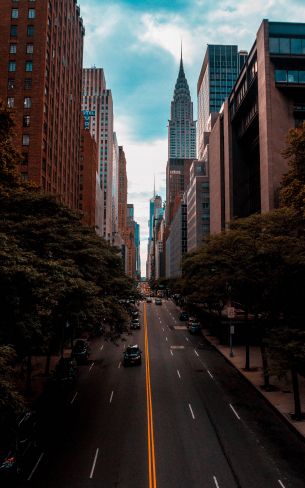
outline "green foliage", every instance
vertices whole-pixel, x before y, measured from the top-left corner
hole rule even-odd
[[[297,213],[305,217],[305,122],[302,127],[293,129],[290,130],[287,138],[287,147],[284,152],[284,157],[289,161],[289,172],[284,176],[281,187],[280,196],[281,205],[293,208]]]
[[[81,329],[89,331],[102,324],[109,323],[112,331],[119,330],[126,317],[125,312],[119,302],[120,298],[137,294],[132,281],[124,275],[121,259],[117,249],[112,247],[93,230],[81,224],[81,216],[67,208],[52,196],[43,194],[35,187],[21,181],[16,168],[21,159],[12,146],[12,131],[14,123],[7,109],[0,105],[0,278],[1,310],[0,345],[12,344],[19,359],[36,354],[43,354],[57,348],[62,341],[64,328],[69,324],[69,332]],[[0,358],[0,401],[5,409],[11,400],[12,410],[16,410],[14,402],[14,388],[9,376],[2,371]],[[8,364],[8,350],[2,348],[3,364]]]
[[[8,425],[12,425],[16,416],[21,412],[24,406],[24,403],[22,398],[16,390],[12,382],[12,376],[14,375],[14,371],[13,367],[16,356],[15,352],[11,346],[0,346],[0,427],[1,433]]]

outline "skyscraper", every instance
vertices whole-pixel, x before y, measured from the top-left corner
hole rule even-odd
[[[192,103],[188,83],[185,76],[181,50],[180,68],[174,91],[173,101],[171,103],[171,119],[169,120],[168,131],[168,157],[169,159],[173,158],[192,159],[196,158],[196,123],[193,119],[193,101]]]
[[[22,153],[23,163],[20,168],[21,176],[38,184],[44,191],[57,194],[62,201],[72,208],[78,209],[78,196],[80,153],[80,127],[81,81],[84,29],[79,8],[74,0],[67,0],[63,2],[36,2],[1,0],[0,30],[1,34],[0,53],[0,96],[14,112],[15,122],[15,147]]]
[[[168,127],[168,159],[166,173],[166,221],[169,226],[174,216],[175,201],[178,197],[179,202],[189,181],[189,171],[191,163],[196,157],[196,121],[193,120],[193,105],[187,80],[185,75],[181,50],[180,68],[174,91],[173,101],[171,103],[171,116]]]
[[[203,159],[203,153],[206,142],[205,133],[210,132],[209,119],[211,113],[219,111],[223,102],[227,98],[233,87],[247,56],[247,52],[243,51],[238,52],[238,45],[207,45],[207,47],[200,74],[197,85],[198,107],[198,131],[197,135],[198,147],[198,155],[199,159]]]
[[[88,69],[83,69],[83,89],[82,108],[85,119],[85,127],[90,129],[91,134],[97,141],[99,166],[100,184],[103,191],[103,223],[102,234],[106,239],[111,240],[112,236],[112,196],[113,164],[113,145],[114,141],[113,134],[113,106],[111,90],[106,89],[106,83],[103,69],[99,68],[92,68]]]

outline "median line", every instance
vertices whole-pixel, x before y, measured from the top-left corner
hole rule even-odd
[[[152,408],[152,399],[150,367],[149,347],[148,342],[148,329],[146,307],[146,303],[144,303],[144,312],[145,348],[145,356],[146,378],[146,392],[147,414],[147,432],[148,454],[148,466],[149,488],[157,488],[156,475],[155,448],[154,439],[153,411]]]

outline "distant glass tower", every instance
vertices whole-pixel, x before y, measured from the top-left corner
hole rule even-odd
[[[168,131],[168,159],[192,159],[196,158],[196,123],[193,119],[193,102],[192,104],[188,83],[185,76],[182,57],[182,48],[179,72],[175,87],[173,100],[171,103],[171,119],[169,120]]]
[[[238,45],[207,45],[207,47],[200,74],[197,86],[198,106],[198,157],[201,158],[205,143],[204,133],[210,131],[209,122],[209,118],[211,113],[219,111],[223,103],[230,93],[247,56],[247,51],[242,51],[238,52]]]

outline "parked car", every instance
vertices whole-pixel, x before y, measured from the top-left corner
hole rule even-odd
[[[188,321],[189,319],[189,314],[187,312],[183,311],[180,313],[179,320],[182,321]]]
[[[90,353],[90,347],[88,341],[85,339],[78,339],[74,341],[73,349],[72,347],[71,357],[75,359],[77,363],[78,364],[82,363],[86,363],[89,357]]]
[[[162,305],[162,299],[160,298],[156,298],[155,300],[155,304],[158,305]]]
[[[78,372],[77,364],[76,360],[70,357],[71,358],[66,358],[62,357],[58,362],[55,368],[55,378],[57,381],[71,383],[77,378]]]
[[[199,334],[201,330],[201,324],[198,322],[197,322],[193,321],[195,322],[190,322],[188,326],[188,331],[192,334]]]
[[[133,319],[130,326],[131,329],[140,329],[140,324],[139,319]]]
[[[16,425],[13,432],[11,434],[9,443],[6,449],[3,449],[0,445],[0,485],[5,482],[5,487],[11,486],[15,486],[15,482],[19,475],[21,474],[23,467],[31,454],[37,443],[36,440],[36,414],[32,411],[26,411],[17,418]]]
[[[129,345],[124,352],[123,357],[123,365],[126,366],[136,364],[140,365],[142,360],[142,352],[139,347],[138,345]]]

